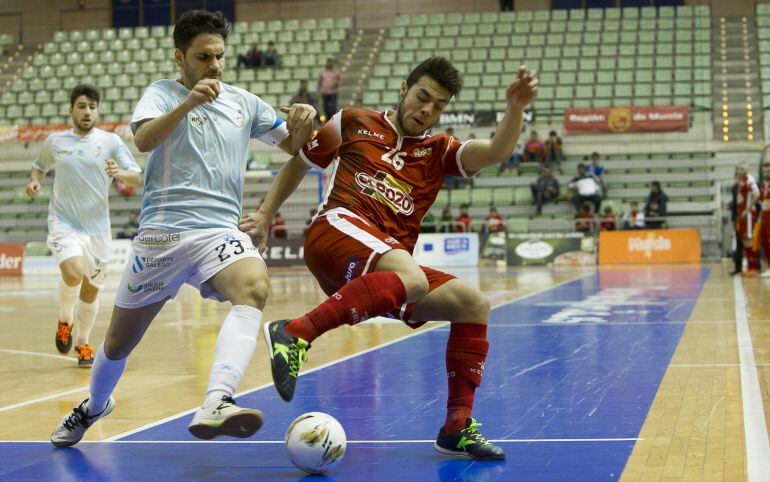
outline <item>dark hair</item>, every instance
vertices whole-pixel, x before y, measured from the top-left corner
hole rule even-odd
[[[179,17],[175,25],[173,36],[175,47],[185,52],[189,47],[195,37],[200,34],[205,34],[220,35],[226,42],[230,28],[230,24],[221,11],[211,12],[203,10],[188,10]]]
[[[90,100],[94,101],[98,104],[100,100],[100,90],[96,87],[90,84],[79,84],[72,89],[70,93],[70,106],[73,107],[77,98],[84,95]]]
[[[653,186],[657,187],[658,191],[661,191],[662,193],[662,190],[660,182],[656,180],[655,180],[650,183],[652,188],[652,186]]]
[[[591,155],[592,160],[595,157],[599,158],[600,156],[598,152],[596,151],[594,151]]]
[[[583,168],[585,169],[586,168],[586,164],[582,162],[581,161],[578,165],[578,169],[582,167]]]
[[[439,84],[443,88],[449,92],[451,96],[457,96],[463,88],[463,81],[459,72],[452,64],[449,60],[443,57],[432,57],[423,61],[410,72],[406,80],[407,86],[409,89],[424,76],[428,76]]]
[[[554,130],[552,130],[549,132],[549,136],[556,136],[557,134],[558,133]]]

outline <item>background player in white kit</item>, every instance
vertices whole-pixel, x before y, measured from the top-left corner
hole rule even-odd
[[[57,332],[55,340],[57,349],[64,355],[71,350],[73,324],[76,329],[75,347],[79,366],[90,368],[94,359],[94,351],[88,341],[98,310],[98,291],[104,286],[111,234],[108,200],[108,192],[113,179],[118,179],[133,187],[141,185],[142,181],[139,168],[128,149],[118,135],[95,128],[100,98],[100,91],[92,85],[82,84],[73,88],[70,94],[70,113],[75,127],[67,131],[53,133],[48,136],[30,172],[30,179],[26,192],[31,198],[35,197],[49,169],[56,170],[52,197],[49,204],[47,244],[58,264],[62,277],[59,283],[59,314]],[[75,311],[78,294],[80,301]]]
[[[174,28],[175,59],[182,73],[181,80],[160,80],[149,86],[136,107],[131,124],[139,151],[150,151],[140,221],[140,231],[132,245],[132,255],[121,280],[110,325],[104,343],[99,347],[91,376],[90,396],[63,418],[50,438],[55,447],[77,444],[89,426],[112,411],[116,401],[110,396],[125,368],[127,358],[166,301],[174,297],[184,282],[199,289],[203,297],[230,301],[233,305],[223,324],[216,343],[215,358],[204,402],[188,428],[197,437],[207,439],[220,435],[249,437],[262,426],[262,412],[237,407],[232,398],[255,347],[268,290],[268,278],[265,263],[247,235],[238,231],[249,139],[254,137],[294,155],[311,136],[315,110],[310,106],[297,104],[282,110],[288,114],[286,123],[277,117],[273,109],[252,93],[220,82],[229,23],[221,13],[192,10],[180,16]]]

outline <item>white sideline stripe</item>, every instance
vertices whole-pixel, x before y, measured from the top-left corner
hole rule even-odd
[[[325,216],[330,225],[351,238],[364,244],[364,245],[380,254],[386,253],[393,248],[371,234],[359,228],[343,218],[332,219],[328,216]]]
[[[739,367],[742,365],[735,363],[728,363],[726,364],[670,364],[669,367],[682,368],[711,368],[734,367]],[[765,364],[756,364],[757,367],[770,366],[770,362]]]
[[[747,465],[747,475],[749,481],[770,481],[770,444],[765,420],[763,402],[760,389],[747,314],[745,294],[740,277],[734,277],[735,309],[740,367],[740,375],[743,407]]]
[[[64,391],[53,393],[48,395],[23,402],[18,403],[11,405],[0,407],[0,412],[11,410],[21,407],[57,398],[79,392],[88,390],[90,386],[85,386],[76,388]]]
[[[333,361],[328,362],[312,369],[300,373],[299,377],[371,352],[402,341],[426,333],[435,329],[446,325],[448,323],[439,323],[434,326],[421,329],[400,338],[395,339]],[[121,438],[129,436],[190,414],[197,410],[198,407],[191,409],[139,427],[116,435],[103,440],[106,441],[116,441]],[[540,289],[528,294],[497,304],[491,308],[494,309],[531,297],[556,288],[574,281],[587,278],[596,274],[594,272],[557,283],[551,286]],[[273,385],[272,383],[267,383],[257,387],[240,392],[234,395],[234,399]]]
[[[78,444],[157,444],[161,445],[166,444],[172,445],[177,444],[252,444],[256,445],[267,444],[284,444],[285,440],[178,440],[174,441],[166,440],[106,440],[102,441],[82,441]],[[572,439],[568,438],[562,439],[490,439],[489,441],[493,443],[547,443],[586,442],[634,442],[646,440],[643,438],[634,438],[578,438]],[[426,440],[348,440],[347,444],[415,444],[434,443],[436,439]],[[0,443],[51,443],[47,441],[4,441],[0,440]]]
[[[78,360],[76,358],[59,355],[44,353],[26,351],[22,350],[4,349],[0,349],[0,352],[5,353],[17,355],[25,355],[43,357],[57,359],[77,363]]]

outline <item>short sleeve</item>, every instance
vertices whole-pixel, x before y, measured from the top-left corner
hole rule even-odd
[[[461,161],[461,153],[469,141],[462,142],[450,136],[444,135],[448,140],[447,146],[445,148],[442,160],[444,168],[444,175],[468,178],[473,176],[479,171],[471,172],[466,172],[463,167]]]
[[[155,84],[151,84],[145,91],[138,103],[132,116],[130,125],[131,129],[134,134],[142,121],[151,120],[162,116],[173,109],[175,106],[171,105],[167,96],[161,87]]]
[[[300,157],[309,167],[322,170],[326,168],[338,155],[338,150],[342,143],[342,110],[334,114],[331,118],[303,148],[299,152]]]
[[[113,151],[112,156],[116,161],[121,169],[136,172],[141,172],[141,169],[136,162],[128,148],[118,135],[113,133]]]
[[[54,164],[53,147],[53,141],[51,136],[48,136],[45,141],[37,157],[33,163],[33,168],[40,171],[47,173]]]
[[[289,135],[284,119],[278,118],[273,107],[256,97],[256,109],[254,117],[252,120],[250,137],[257,139],[270,146],[276,146],[285,140]]]

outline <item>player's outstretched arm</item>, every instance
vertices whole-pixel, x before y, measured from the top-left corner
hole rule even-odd
[[[42,182],[46,175],[45,172],[35,168],[32,168],[30,172],[30,179],[26,188],[26,194],[33,200],[38,193],[41,186]]]
[[[297,154],[304,144],[309,141],[313,134],[313,123],[317,113],[315,108],[312,105],[295,103],[290,107],[280,107],[281,112],[287,114],[286,125],[289,135],[278,147],[293,156]]]
[[[507,109],[492,139],[486,140],[473,140],[468,142],[462,151],[460,160],[466,172],[474,172],[486,167],[502,163],[513,153],[522,128],[523,116],[523,110],[534,98],[537,91],[538,81],[536,72],[527,70],[523,64],[519,69],[515,79],[506,90]]]
[[[202,79],[191,91],[186,100],[167,113],[162,116],[142,122],[136,130],[134,139],[137,149],[142,153],[151,151],[164,142],[172,133],[182,119],[197,106],[215,100],[220,92],[219,80],[214,79]]]
[[[239,221],[239,229],[249,235],[261,252],[265,250],[267,228],[280,207],[297,188],[310,167],[302,161],[299,156],[293,156],[281,169],[272,184],[262,204],[255,213],[245,216]]]
[[[143,180],[140,172],[133,171],[122,169],[119,166],[116,160],[112,159],[108,159],[106,162],[106,166],[105,171],[108,177],[119,180],[131,187],[137,187],[141,185]]]

